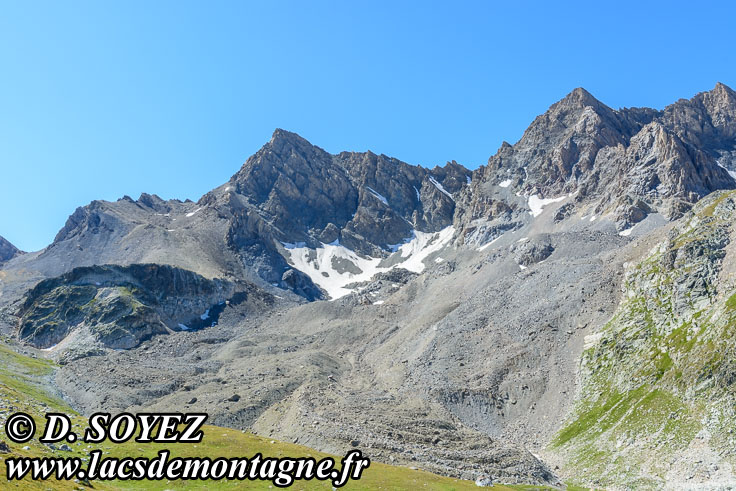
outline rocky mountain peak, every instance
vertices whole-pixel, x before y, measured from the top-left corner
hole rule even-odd
[[[527,194],[559,194],[575,191],[578,181],[592,170],[598,152],[601,148],[623,144],[639,129],[639,125],[633,124],[609,107],[599,101],[583,88],[577,88],[534,120],[518,142],[511,146],[503,145],[496,154],[490,158],[482,180],[503,182],[510,179],[512,189]]]
[[[411,234],[413,226],[424,231],[434,231],[452,223],[454,204],[452,193],[459,190],[471,172],[456,163],[431,171],[407,164],[397,159],[371,152],[342,152],[333,156],[294,133],[277,128],[269,142],[253,155],[231,179],[236,193],[258,209],[257,214],[276,227],[275,237],[284,242],[311,242],[316,245],[323,239],[338,240],[352,243],[359,250],[370,252],[373,247],[384,248],[402,241]],[[442,188],[445,180],[449,188]]]
[[[375,258],[383,258],[416,236],[416,232],[435,233],[452,225],[455,211],[455,197],[465,188],[472,173],[456,162],[430,170],[370,151],[330,154],[295,133],[277,129],[270,140],[248,160],[229,182],[203,197],[197,206],[216,209],[216,214],[228,220],[226,236],[229,248],[242,257],[244,266],[271,284],[285,285],[297,292],[313,292],[304,295],[307,299],[320,298],[307,279],[295,277],[294,271],[284,258],[292,261],[295,249],[323,250],[328,246]],[[347,267],[344,258],[337,261],[339,268]],[[329,277],[323,267],[319,279]]]
[[[280,174],[291,176],[298,174],[312,173],[314,177],[323,177],[323,171],[331,166],[332,156],[295,133],[276,128],[271,138],[258,152],[249,158],[242,167],[230,180],[239,186],[239,192],[249,195],[257,201],[261,201],[269,196],[263,194],[267,191],[266,187],[272,187]]]
[[[736,137],[736,93],[729,87],[722,83],[718,82],[713,90],[703,94],[703,102],[714,126],[724,132],[727,138],[731,138]]]
[[[597,99],[584,88],[580,87],[573,90],[562,99],[551,106],[546,112],[535,119],[525,133],[536,130],[540,130],[552,134],[566,134],[571,130],[581,133],[593,134],[606,126],[617,132],[622,131],[620,117],[615,111]]]
[[[728,98],[733,101],[736,97],[736,93],[730,87],[725,84],[721,82],[717,82],[714,88],[711,92],[714,95],[719,98]]]
[[[8,241],[1,236],[0,237],[0,263],[6,262],[20,254],[21,254],[21,251]]]
[[[722,166],[732,171],[736,169],[736,93],[729,87],[719,82],[712,90],[700,93],[689,99],[681,99],[665,108],[661,117],[662,122],[689,145],[703,150]]]
[[[237,193],[245,197],[248,203],[259,208],[261,215],[272,221],[281,232],[281,240],[304,241],[310,229],[323,229],[330,223],[343,224],[350,220],[351,212],[355,210],[359,197],[346,172],[334,163],[333,156],[294,133],[276,129],[270,141],[248,159],[241,169],[231,179]]]
[[[726,85],[719,81],[712,90],[699,93],[690,99],[682,99],[669,106],[664,110],[667,112],[685,114],[685,116],[692,116],[692,113],[700,113],[696,116],[702,119],[701,124],[710,125],[722,129],[727,129],[723,126],[732,126],[734,123],[734,115],[736,112],[736,92]],[[693,123],[686,118],[681,118],[681,120],[674,122],[687,125]]]
[[[677,219],[695,202],[711,192],[736,187],[736,131],[736,95],[730,88],[719,82],[713,90],[698,94],[691,99],[682,99],[660,111],[644,108],[614,110],[599,101],[583,88],[575,89],[535,119],[515,145],[504,144],[490,159],[487,166],[475,172],[471,192],[459,210],[460,229],[466,234],[474,230],[505,230],[514,225],[516,214],[528,208],[519,198],[561,199],[565,196],[575,196],[565,209],[565,217],[579,209],[581,213],[610,214],[620,230],[626,229],[655,211],[669,219]],[[490,225],[481,226],[473,221],[486,219]]]
[[[592,107],[596,108],[600,106],[607,107],[592,95],[592,94],[582,87],[576,87],[562,99],[552,107],[558,106],[569,107]]]
[[[308,149],[317,148],[304,138],[297,133],[288,131],[280,128],[274,130],[271,138],[266,146],[271,148],[274,151],[282,151],[287,148]]]

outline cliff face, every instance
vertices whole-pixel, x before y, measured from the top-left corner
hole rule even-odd
[[[455,208],[452,193],[457,192],[466,184],[470,171],[454,162],[444,167],[431,170],[409,165],[396,159],[370,152],[362,153],[348,152],[332,155],[295,134],[277,129],[268,143],[245,163],[241,170],[232,177],[229,188],[248,204],[255,206],[260,217],[273,225],[273,234],[283,241],[304,242],[313,246],[338,240],[354,250],[369,254],[376,254],[389,249],[390,244],[400,243],[416,229],[425,232],[435,232],[451,224]]]

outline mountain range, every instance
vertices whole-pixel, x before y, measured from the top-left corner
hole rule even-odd
[[[430,169],[371,152],[328,153],[294,133],[279,129],[227,182],[194,201],[164,200],[151,193],[78,207],[47,248],[25,254],[0,237],[0,331],[60,363],[54,384],[80,412],[128,410],[207,411],[215,423],[338,453],[357,446],[376,461],[415,466],[445,475],[474,479],[488,474],[499,482],[561,485],[562,479],[590,486],[662,488],[734,483],[736,375],[733,335],[736,283],[732,242],[736,192],[736,92],[721,84],[659,110],[643,108],[612,109],[579,87],[536,118],[515,145],[504,143],[484,166],[472,171],[453,161]]]

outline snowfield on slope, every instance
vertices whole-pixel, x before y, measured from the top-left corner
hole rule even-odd
[[[558,202],[563,200],[568,196],[563,196],[555,198],[551,198],[547,199],[540,198],[536,195],[533,195],[528,198],[528,205],[530,209],[530,214],[534,217],[539,216],[542,212],[544,207],[550,204]]]
[[[384,259],[360,255],[342,245],[338,241],[313,249],[306,247],[301,243],[282,243],[289,254],[290,261],[294,268],[306,274],[317,285],[326,291],[332,300],[337,299],[356,291],[345,286],[352,283],[368,281],[376,274],[400,267],[416,273],[421,273],[426,267],[424,262],[428,257],[444,248],[451,240],[456,230],[451,226],[438,232],[427,233],[414,230],[412,237],[399,247],[390,257],[398,262],[390,266],[380,266]]]
[[[441,192],[454,201],[452,194],[447,191],[441,183],[440,183],[431,176],[429,176],[429,179],[432,184]]]
[[[385,205],[388,206],[388,200],[382,195],[373,189],[373,188],[366,186],[370,193]]]

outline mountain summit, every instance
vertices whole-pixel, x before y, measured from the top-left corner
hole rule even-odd
[[[312,244],[327,243],[338,240],[356,250],[367,253],[376,253],[404,240],[415,228],[425,232],[436,231],[452,223],[454,203],[451,193],[459,190],[471,172],[456,164],[433,172],[383,155],[349,152],[332,155],[295,134],[280,129],[275,131],[271,140],[246,162],[230,181],[232,191],[243,196],[248,204],[256,207],[260,215],[275,226],[275,235],[279,240]]]
[[[1,236],[0,237],[0,263],[5,262],[13,258],[21,253],[19,250],[8,241]]]
[[[598,215],[609,213],[620,231],[628,229],[652,213],[658,213],[669,219],[678,218],[702,197],[716,190],[736,188],[736,182],[730,172],[736,169],[736,121],[734,92],[723,84],[719,84],[712,91],[699,94],[689,100],[681,100],[660,111],[644,108],[611,109],[582,88],[576,89],[535,119],[516,144],[502,146],[476,174],[471,192],[464,206],[472,210],[471,216],[464,212],[464,227],[467,231],[471,220],[499,218],[495,186],[502,184],[519,195],[551,199],[570,195],[573,204],[565,211],[577,210]]]

